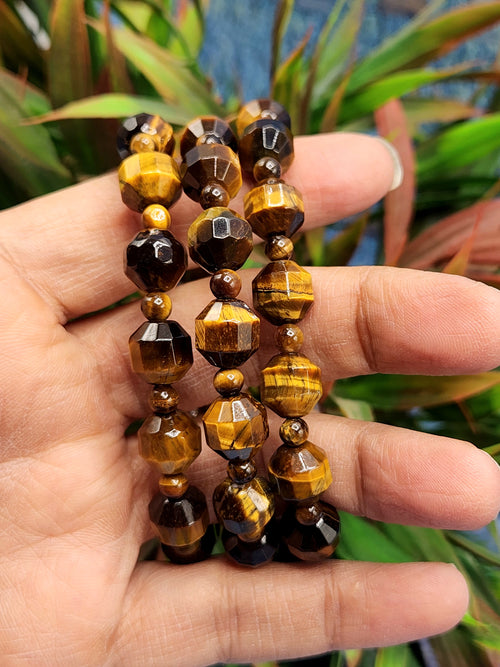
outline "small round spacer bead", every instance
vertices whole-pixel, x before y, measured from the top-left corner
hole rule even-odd
[[[155,142],[152,136],[144,133],[138,133],[134,135],[130,142],[130,153],[137,153],[152,152],[157,150]]]
[[[166,208],[159,204],[152,204],[145,209],[142,214],[142,222],[146,228],[155,228],[163,230],[167,230],[171,225],[171,218],[170,214]]]
[[[282,235],[274,235],[267,240],[265,247],[265,252],[268,258],[272,261],[286,260],[290,259],[293,253],[294,247],[292,240],[286,236]]]
[[[253,178],[259,183],[268,179],[280,179],[282,171],[279,161],[272,157],[261,157],[255,164],[253,168]]]
[[[159,489],[162,494],[170,498],[178,498],[185,494],[188,488],[189,484],[187,477],[181,473],[177,475],[163,475],[159,481]]]
[[[214,296],[218,299],[233,299],[237,297],[240,292],[242,284],[239,276],[235,271],[228,269],[222,269],[213,274],[210,283],[210,288]]]
[[[298,446],[307,441],[309,434],[308,424],[302,418],[289,418],[284,420],[280,427],[280,436],[284,443],[289,446]]]
[[[244,382],[244,375],[238,368],[230,369],[220,370],[214,375],[213,383],[216,390],[221,396],[226,397],[235,396],[240,392]]]
[[[156,322],[162,322],[167,320],[172,310],[172,305],[170,297],[164,292],[157,291],[159,292],[150,292],[143,297],[141,304],[141,309],[144,315],[149,321]]]
[[[156,413],[168,413],[173,411],[177,406],[180,399],[177,391],[170,385],[154,385],[149,396],[149,407]]]
[[[238,463],[230,463],[227,470],[229,478],[234,482],[241,484],[246,483],[250,481],[255,477],[257,473],[257,469],[253,461],[250,460],[245,462],[237,464]]]
[[[283,324],[276,329],[275,336],[276,344],[280,351],[285,352],[298,352],[303,344],[303,333],[299,326],[295,324]]]
[[[219,183],[208,183],[202,190],[200,195],[199,202],[203,209],[206,209],[214,207],[225,207],[229,204],[230,198],[228,193]]]

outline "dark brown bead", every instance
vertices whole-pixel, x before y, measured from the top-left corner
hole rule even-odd
[[[278,260],[267,264],[254,279],[252,283],[254,308],[270,322],[277,325],[296,323],[303,319],[312,305],[314,300],[311,274],[291,260]]]
[[[274,158],[279,164],[284,175],[294,160],[293,136],[287,126],[277,120],[259,119],[245,129],[239,143],[239,154],[241,167],[245,172],[253,173],[255,164],[263,158]]]
[[[258,185],[248,192],[244,198],[244,209],[245,217],[250,224],[254,233],[264,239],[274,235],[284,235],[289,237],[298,231],[304,221],[304,206],[301,194],[292,186],[281,181],[269,182]]]
[[[195,321],[195,344],[197,349],[211,364],[220,368],[232,368],[240,366],[252,356],[259,347],[260,339],[260,320],[242,300],[214,300],[199,314]]]
[[[148,383],[164,385],[180,380],[187,372],[193,363],[192,347],[190,335],[176,321],[171,320],[161,323],[145,322],[133,333],[129,340],[132,369]]]
[[[285,352],[298,352],[303,344],[303,333],[297,324],[284,324],[277,328],[275,335],[276,344],[280,351]]]
[[[226,207],[229,203],[230,199],[229,194],[222,186],[217,183],[210,183],[202,189],[199,199],[200,204],[203,209],[207,209],[215,207]]]
[[[159,481],[159,489],[162,494],[170,498],[178,498],[185,494],[189,485],[187,477],[183,473],[175,475],[162,475]]]
[[[282,235],[274,235],[267,240],[265,247],[265,252],[270,261],[290,259],[294,250],[294,246],[291,239]]]
[[[227,556],[237,564],[249,567],[257,567],[271,561],[278,547],[279,539],[277,528],[275,523],[272,518],[264,529],[259,539],[251,542],[245,541],[238,536],[224,529],[222,532],[222,540]]]
[[[252,231],[248,222],[230,209],[219,207],[213,207],[200,214],[190,226],[188,232],[188,245],[191,258],[207,271],[213,273],[221,269],[237,270],[242,266],[250,254],[253,248]]]
[[[252,480],[257,475],[257,469],[255,463],[251,460],[239,463],[229,463],[227,471],[230,479],[236,483],[243,484]]]
[[[215,116],[201,116],[191,120],[184,130],[180,142],[180,151],[183,158],[189,150],[201,144],[220,144],[229,146],[235,153],[237,150],[237,141],[235,136],[228,123],[224,120]]]
[[[153,412],[162,413],[168,413],[175,409],[179,401],[179,394],[172,385],[164,385],[158,384],[153,387],[149,396],[149,405]]]
[[[145,228],[155,228],[163,230],[167,230],[171,225],[171,218],[170,214],[166,208],[158,204],[152,204],[145,209],[142,214],[142,221]]]
[[[299,559],[307,561],[320,561],[332,556],[338,544],[340,536],[340,519],[335,507],[323,501],[317,501],[307,505],[291,503],[287,508],[280,521],[280,533],[290,552]]]
[[[281,445],[274,453],[269,462],[268,469],[270,477],[276,485],[282,498],[286,500],[302,500],[316,496],[325,491],[332,482],[332,478],[328,460],[324,451],[309,441],[305,441],[302,445],[295,446]]]
[[[139,455],[165,475],[176,475],[185,471],[199,455],[201,451],[201,429],[189,414],[179,410],[175,410],[166,414],[154,414],[147,417],[138,432]]]
[[[122,199],[125,205],[134,211],[141,212],[151,205],[160,204],[167,208],[178,200],[182,192],[179,169],[176,162],[171,156],[157,152],[149,152],[131,155],[122,162],[118,170],[118,175]]]
[[[203,561],[211,556],[215,543],[215,531],[209,526],[203,537],[192,544],[181,546],[174,546],[161,544],[161,548],[164,554],[172,563],[179,564],[189,564]]]
[[[264,180],[271,179],[280,179],[282,171],[280,163],[275,158],[269,157],[263,157],[254,164],[253,171],[253,177],[258,183]]]
[[[156,151],[164,153],[171,154],[174,148],[175,143],[172,126],[157,115],[153,115],[142,113],[125,119],[117,134],[117,148],[121,161],[133,153],[148,151]]]
[[[306,357],[295,353],[282,353],[274,356],[261,372],[261,399],[264,404],[283,417],[300,417],[309,413],[322,396],[321,370]]]
[[[214,296],[218,299],[233,299],[237,297],[241,290],[241,280],[237,273],[229,269],[223,269],[216,272],[212,277],[210,281],[210,288]]]
[[[216,487],[213,496],[213,505],[218,519],[225,529],[234,534],[238,535],[246,541],[258,540],[262,531],[273,515],[274,511],[274,497],[271,487],[265,478],[256,476],[246,483],[235,482],[228,477]]]
[[[289,418],[282,423],[280,429],[280,436],[285,444],[289,446],[298,446],[304,443],[308,439],[309,433],[308,425],[303,419],[297,418]]]
[[[150,321],[159,322],[167,320],[171,312],[172,304],[169,296],[164,292],[150,292],[143,297],[141,304],[141,309],[145,317]]]
[[[191,545],[203,537],[209,524],[208,508],[204,494],[197,487],[189,486],[187,492],[179,498],[172,499],[159,492],[154,496],[149,505],[149,516],[155,530],[163,544],[174,546],[182,546]]]
[[[240,137],[246,128],[256,120],[263,119],[277,120],[283,123],[289,128],[291,128],[291,121],[288,113],[284,107],[276,101],[269,99],[260,98],[251,101],[245,104],[239,111],[236,122],[237,132]]]
[[[140,232],[126,248],[124,262],[126,275],[141,290],[145,292],[167,291],[175,287],[183,275],[187,267],[187,256],[184,248],[169,231],[158,229],[147,229]]]
[[[218,184],[229,194],[230,200],[237,195],[242,183],[241,170],[238,157],[229,147],[218,144],[202,144],[188,151],[181,166],[182,182],[185,193],[192,199],[198,202],[203,189],[209,184]]]
[[[235,396],[240,392],[244,382],[244,377],[242,372],[238,369],[228,369],[224,370],[220,370],[215,374],[213,382],[216,391],[224,397]]]

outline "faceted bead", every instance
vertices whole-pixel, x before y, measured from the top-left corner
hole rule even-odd
[[[213,365],[222,368],[231,368],[240,366],[250,358],[259,347],[260,337],[260,320],[245,303],[239,300],[214,300],[199,314],[195,321],[195,345],[199,352]]]
[[[187,267],[187,257],[184,247],[170,232],[159,229],[147,229],[138,233],[126,249],[124,262],[126,276],[135,283],[139,289],[146,292],[167,291],[175,287],[183,275]]]
[[[215,388],[218,393],[225,397],[232,396],[236,396],[240,391],[244,382],[244,377],[242,372],[238,369],[227,369],[223,370],[219,370],[214,377],[213,383]]]
[[[291,260],[278,260],[267,264],[254,279],[252,283],[254,308],[269,321],[277,326],[287,323],[296,323],[303,319],[312,305],[314,300],[311,274]]]
[[[264,119],[259,119],[245,129],[239,143],[239,154],[242,170],[253,174],[254,165],[263,158],[273,158],[280,164],[281,173],[285,173],[292,163],[294,158],[293,137],[288,127],[279,121]]]
[[[254,164],[253,171],[253,178],[258,182],[272,178],[280,179],[282,172],[281,165],[275,158],[269,157],[263,157]]]
[[[331,505],[323,501],[318,501],[307,507],[301,507],[294,503],[289,505],[285,511],[280,521],[280,533],[290,552],[299,559],[307,561],[319,561],[331,557],[338,545],[340,534],[340,518],[335,508]]]
[[[187,373],[193,362],[191,339],[188,333],[175,321],[170,320],[162,323],[145,322],[133,333],[129,340],[130,353],[133,370],[147,382],[151,384],[168,384],[178,381]]]
[[[286,500],[302,500],[316,496],[325,491],[331,484],[332,478],[328,460],[324,451],[309,441],[305,441],[302,445],[290,447],[284,444],[275,451],[268,464],[270,479],[274,481],[282,498]]]
[[[214,183],[219,184],[229,195],[230,199],[236,196],[242,184],[241,169],[238,157],[229,147],[218,144],[202,144],[188,151],[181,166],[182,184],[186,194],[195,201],[199,201],[203,188],[209,184]]]
[[[183,473],[175,475],[162,475],[159,481],[159,489],[162,494],[171,498],[177,498],[185,494],[188,488],[189,484],[186,476]]]
[[[246,128],[251,124],[260,119],[268,119],[280,121],[285,124],[289,129],[291,126],[291,122],[289,114],[283,106],[274,100],[260,98],[253,100],[244,105],[239,111],[236,122],[237,132],[240,137]]]
[[[142,214],[142,221],[145,228],[155,228],[163,230],[167,230],[171,225],[171,218],[170,214],[166,208],[158,204],[152,204],[145,209]]]
[[[248,461],[267,439],[269,432],[266,410],[262,404],[245,393],[230,397],[220,397],[215,399],[209,407],[203,417],[203,423],[208,446],[226,460],[238,463]]]
[[[203,561],[211,556],[215,543],[215,531],[209,527],[202,538],[192,544],[181,546],[174,546],[163,544],[160,545],[162,550],[165,555],[172,563],[179,564],[189,564]]]
[[[285,324],[280,326],[276,329],[275,338],[278,349],[283,352],[298,352],[303,344],[303,333],[299,327],[295,324]]]
[[[151,391],[149,397],[149,405],[153,412],[164,413],[168,413],[175,409],[179,401],[179,393],[170,385],[159,385],[154,386]]]
[[[237,140],[229,124],[224,120],[215,116],[202,116],[194,119],[187,125],[182,135],[180,142],[180,151],[183,158],[189,150],[201,144],[220,144],[229,146],[235,153],[238,149]]]
[[[295,353],[283,353],[273,357],[261,372],[261,401],[279,415],[283,417],[300,417],[309,413],[316,404],[322,395],[321,370],[306,357]]]
[[[162,473],[166,475],[175,475],[186,470],[201,452],[201,429],[190,415],[178,409],[167,414],[155,414],[148,416],[138,431],[139,449],[140,456]]]
[[[257,475],[257,469],[255,464],[251,458],[250,460],[243,462],[234,462],[229,463],[227,471],[228,473],[228,477],[234,482],[241,484],[251,481]]]
[[[230,198],[229,193],[222,186],[217,183],[210,183],[201,190],[199,202],[203,209],[207,209],[215,207],[225,207],[229,204]]]
[[[148,320],[157,322],[166,321],[171,313],[172,305],[170,298],[165,292],[150,292],[143,297],[141,304],[141,309],[144,315]]]
[[[308,439],[309,433],[309,429],[307,424],[303,419],[297,418],[288,418],[280,425],[280,436],[285,444],[289,446],[298,446],[304,443]]]
[[[188,232],[188,245],[191,258],[209,272],[214,273],[221,269],[228,269],[237,270],[242,266],[252,251],[253,244],[251,228],[247,221],[240,217],[232,210],[221,207],[213,207],[200,214],[190,226]]]
[[[216,514],[219,521],[227,531],[238,535],[246,541],[258,540],[264,527],[270,520],[274,512],[274,497],[271,487],[265,478],[257,476],[245,483],[235,483],[228,477],[216,487],[213,496],[213,503]]]
[[[210,288],[214,296],[218,299],[232,299],[236,298],[241,290],[241,280],[237,273],[229,269],[222,269],[215,273],[210,280]]]
[[[278,547],[279,541],[278,533],[275,522],[271,519],[264,529],[259,539],[251,542],[245,541],[238,536],[226,530],[222,531],[222,540],[226,553],[230,559],[238,564],[250,567],[257,567],[271,561]]]
[[[301,227],[304,221],[304,206],[302,197],[298,190],[291,185],[278,181],[257,185],[244,196],[244,213],[255,234],[265,239],[273,235],[284,235],[289,238]]]
[[[288,237],[281,235],[275,235],[268,238],[265,247],[265,253],[270,261],[281,260],[286,260],[291,258],[294,248],[293,242]]]
[[[171,206],[180,197],[182,190],[178,166],[172,157],[163,153],[156,152],[133,154],[122,162],[118,170],[119,181],[122,199],[126,206],[135,211],[141,212],[151,204],[160,204],[167,208]]]
[[[163,153],[171,154],[174,148],[175,142],[172,127],[159,116],[143,113],[130,117],[125,120],[119,130],[117,136],[117,147],[121,161],[133,153],[148,151],[157,151]]]

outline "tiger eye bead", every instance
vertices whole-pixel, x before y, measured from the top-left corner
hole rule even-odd
[[[290,418],[292,419],[287,419],[281,424],[280,431],[280,436],[284,443],[289,446],[298,446],[303,444],[308,439],[309,433],[308,425],[303,419],[297,418]]]
[[[158,471],[166,475],[176,475],[185,471],[201,452],[201,429],[190,415],[178,409],[167,414],[155,414],[148,416],[138,431],[139,451],[140,456],[150,464],[156,467]]]
[[[254,478],[258,472],[254,462],[251,460],[239,463],[229,463],[227,473],[228,471],[228,476],[231,480],[240,484],[248,482]]]
[[[134,152],[155,151],[171,154],[174,148],[175,141],[172,127],[159,116],[143,113],[127,118],[123,123],[118,132],[117,139],[117,146],[120,159],[123,160]]]
[[[163,230],[167,230],[171,225],[171,218],[170,214],[166,208],[158,204],[152,204],[145,209],[142,214],[142,221],[145,228],[155,228]]]
[[[294,353],[283,353],[273,357],[261,372],[261,399],[264,404],[282,417],[300,417],[309,413],[317,403],[322,394],[321,373],[320,368],[311,362],[307,357]]]
[[[294,158],[293,137],[288,127],[279,121],[266,119],[259,119],[247,127],[240,138],[239,147],[239,154],[241,167],[244,171],[252,173],[256,162],[264,158],[272,158],[279,163],[281,173],[285,173],[292,163]]]
[[[224,397],[235,396],[240,392],[244,382],[244,377],[242,372],[238,369],[228,369],[224,370],[219,370],[214,377],[213,381],[216,391]]]
[[[150,321],[161,322],[167,320],[172,310],[172,304],[169,296],[163,292],[151,292],[144,296],[141,303],[141,309],[145,317]]]
[[[175,287],[183,275],[187,267],[187,257],[184,247],[170,232],[159,229],[147,229],[138,233],[126,248],[124,262],[126,275],[141,290],[147,292],[167,291]]]
[[[327,457],[324,451],[309,441],[305,441],[302,445],[295,446],[281,445],[274,453],[269,462],[268,467],[270,478],[275,483],[282,498],[286,500],[302,500],[316,496],[325,491],[331,485],[332,477]]]
[[[271,487],[265,478],[257,476],[245,483],[235,483],[228,477],[216,487],[213,496],[213,505],[218,519],[225,529],[247,541],[252,541],[258,539],[263,529],[274,514],[274,497]]]
[[[259,538],[253,541],[245,541],[240,536],[223,529],[221,537],[227,556],[237,564],[255,568],[271,561],[278,548],[279,540],[279,535],[274,521],[272,518],[266,525]]]
[[[235,153],[237,150],[237,142],[233,132],[226,121],[215,116],[202,116],[192,120],[186,127],[182,135],[180,142],[180,151],[183,158],[189,150],[201,144],[220,144],[229,146]]]
[[[280,179],[282,171],[280,163],[275,158],[269,157],[263,157],[254,164],[253,171],[253,177],[258,182],[272,178]]]
[[[222,269],[213,275],[210,281],[210,288],[214,296],[218,299],[233,299],[237,297],[241,289],[241,280],[237,273],[228,269]]]
[[[122,199],[125,205],[132,210],[142,212],[149,206],[153,204],[160,204],[167,208],[177,201],[181,195],[182,189],[179,171],[176,163],[172,157],[166,154],[158,152],[136,153],[124,159],[118,170],[118,175]]]
[[[148,383],[158,385],[168,385],[181,379],[187,372],[192,365],[193,359],[191,339],[188,333],[175,321],[171,320],[162,323],[145,322],[133,333],[129,340],[129,344],[132,367],[135,373],[139,374]]]
[[[162,385],[158,384],[153,387],[149,396],[149,405],[153,412],[160,413],[168,413],[175,409],[179,402],[179,394],[172,385]]]
[[[259,98],[251,101],[244,105],[239,111],[236,122],[237,132],[240,137],[246,128],[251,124],[260,119],[275,120],[285,124],[289,129],[291,126],[291,120],[289,115],[285,108],[277,102],[270,99]]]
[[[241,187],[242,181],[240,164],[237,155],[227,146],[216,144],[201,144],[187,152],[181,166],[182,182],[185,193],[193,200],[199,202],[202,191],[209,184],[217,184],[228,193],[230,199],[234,198]]]
[[[298,352],[303,344],[303,333],[297,325],[293,324],[285,324],[278,327],[275,334],[275,338],[278,349],[283,352]]]
[[[187,477],[181,473],[177,475],[162,475],[159,481],[159,489],[162,494],[170,498],[177,498],[185,494],[189,485]]]
[[[291,239],[282,235],[274,235],[267,240],[265,247],[265,254],[271,261],[282,260],[287,260],[291,258],[294,250],[294,246]]]
[[[304,219],[304,206],[301,194],[296,188],[280,181],[259,184],[246,194],[244,198],[244,213],[255,234],[264,239],[274,235],[283,235],[290,237],[302,226]]]
[[[277,325],[296,323],[303,319],[312,305],[314,300],[311,275],[307,271],[291,260],[278,260],[267,264],[254,279],[252,283],[254,308],[270,322]]]
[[[222,186],[217,183],[210,183],[201,190],[199,199],[199,203],[204,210],[215,207],[226,207],[229,203],[230,199],[229,194]]]
[[[314,562],[323,560],[332,556],[339,542],[340,534],[340,518],[335,507],[323,501],[317,501],[305,506],[290,504],[286,509],[280,521],[280,533],[291,554],[301,560]]]

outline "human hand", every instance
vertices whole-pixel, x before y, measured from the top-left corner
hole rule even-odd
[[[342,647],[381,646],[442,632],[458,622],[467,605],[466,583],[455,567],[440,563],[375,564],[334,560],[315,565],[272,563],[257,571],[244,570],[219,557],[188,566],[136,561],[140,545],[152,535],[146,507],[157,485],[157,476],[137,454],[136,437],[124,438],[126,425],[147,412],[147,386],[131,372],[127,340],[143,318],[136,303],[81,319],[74,319],[112,304],[134,290],[122,271],[122,251],[139,227],[138,218],[121,204],[116,175],[107,175],[4,212],[0,217],[0,278],[3,284],[0,335],[1,435],[0,466],[0,653],[2,665],[183,665],[190,667],[221,661],[243,661],[303,656]],[[447,374],[481,372],[500,364],[500,294],[492,288],[460,277],[381,267],[312,269],[316,305],[303,323],[305,353],[322,366],[324,380],[370,373]],[[474,529],[493,519],[499,510],[500,473],[492,458],[469,444],[388,426],[311,413],[308,417],[312,441],[327,450],[335,481],[324,497],[340,509],[379,520],[445,528]],[[389,153],[379,141],[358,135],[336,134],[296,140],[296,159],[286,178],[304,193],[307,227],[314,227],[369,207],[389,190],[394,168]],[[193,368],[177,386],[185,410],[204,405],[214,396],[211,380],[214,369],[198,354]],[[172,293],[173,317],[192,333],[194,319],[210,298],[207,280],[180,286]],[[190,469],[190,480],[209,495],[225,473],[225,462],[207,448]],[[263,324],[263,347],[245,367],[248,382],[255,385],[259,370],[273,353],[271,328]],[[199,211],[185,196],[172,210],[174,232],[181,239]],[[251,271],[243,272],[243,300],[250,302]],[[278,445],[271,436],[264,458]]]

